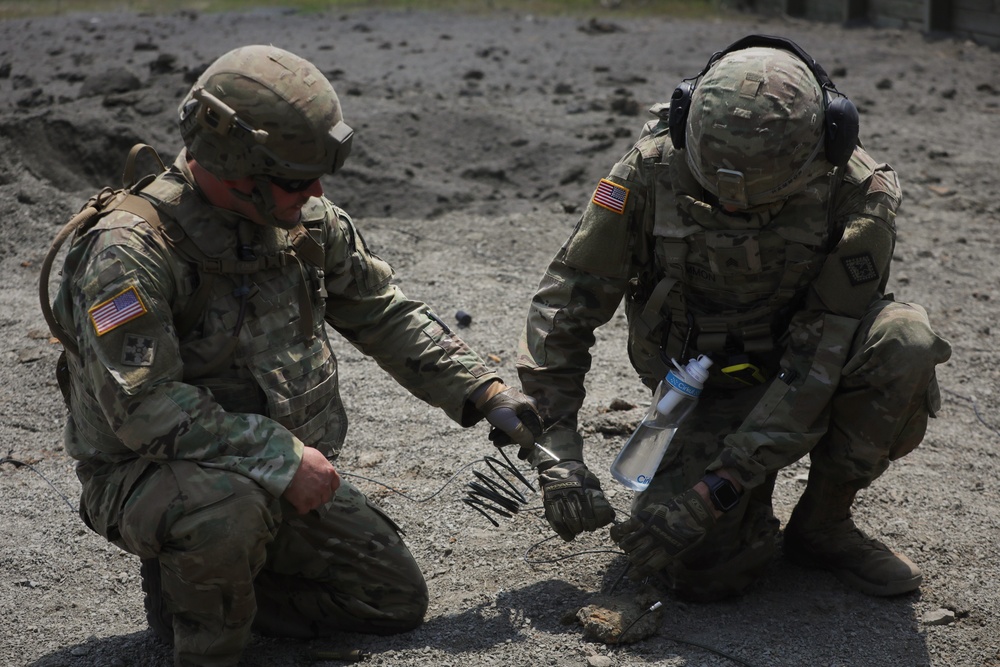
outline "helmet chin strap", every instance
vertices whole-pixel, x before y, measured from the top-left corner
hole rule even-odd
[[[270,181],[263,177],[257,176],[254,180],[254,187],[250,195],[231,189],[232,195],[241,200],[252,204],[264,224],[287,230],[295,228],[300,222],[290,222],[281,220],[274,216],[275,202],[272,192]]]

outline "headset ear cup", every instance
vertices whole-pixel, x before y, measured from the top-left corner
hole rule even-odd
[[[677,86],[671,96],[668,118],[668,126],[670,138],[675,149],[683,149],[686,145],[686,127],[688,115],[691,104],[691,99],[694,87],[692,83],[684,81]]]
[[[859,133],[859,113],[855,105],[847,97],[837,96],[828,104],[825,114],[825,149],[827,160],[837,167],[843,168],[847,164],[857,145]]]

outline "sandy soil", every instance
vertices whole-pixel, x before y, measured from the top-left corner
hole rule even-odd
[[[892,285],[899,298],[922,303],[954,346],[954,358],[939,370],[945,403],[921,447],[860,496],[855,515],[865,529],[913,557],[926,573],[921,592],[895,599],[872,599],[847,589],[829,575],[804,571],[779,558],[762,581],[739,600],[709,605],[685,605],[644,585],[617,581],[625,561],[603,531],[568,545],[550,539],[532,490],[521,513],[494,526],[461,502],[476,460],[492,452],[484,426],[464,431],[409,396],[348,345],[340,343],[345,400],[354,423],[340,468],[395,488],[356,478],[399,522],[429,581],[433,601],[424,627],[392,639],[350,635],[321,643],[255,641],[244,665],[309,665],[313,649],[364,649],[376,665],[680,665],[972,667],[1000,666],[998,439],[997,277],[1000,105],[1000,54],[969,43],[929,40],[917,33],[740,17],[703,21],[561,18],[360,12],[313,15],[263,11],[226,15],[76,15],[0,22],[0,405],[0,563],[0,664],[47,667],[167,665],[171,655],[145,628],[137,561],[88,532],[72,510],[80,487],[60,443],[64,410],[51,372],[59,347],[51,344],[36,302],[39,267],[51,238],[91,191],[118,180],[126,151],[137,140],[151,143],[169,160],[179,147],[172,119],[178,101],[205,63],[238,44],[269,42],[309,57],[334,81],[358,138],[344,174],[326,184],[329,196],[353,213],[374,249],[394,265],[403,290],[430,303],[450,322],[460,308],[474,317],[461,334],[514,381],[514,352],[526,305],[546,262],[568,233],[596,182],[634,140],[652,103],[665,99],[679,79],[697,72],[711,53],[750,31],[789,35],[815,56],[861,109],[863,140],[874,155],[897,168],[905,190]],[[616,508],[625,512],[630,498],[605,471],[647,398],[624,356],[625,319],[620,315],[601,330],[583,418],[591,467],[601,475]],[[607,647],[575,621],[577,610],[608,596],[637,610],[657,599],[664,606],[633,631],[639,642]],[[787,520],[807,473],[804,462],[782,472],[776,491],[776,513]]]

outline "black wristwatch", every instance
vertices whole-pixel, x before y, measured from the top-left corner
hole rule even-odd
[[[704,476],[702,481],[708,486],[709,492],[709,496],[714,507],[721,512],[727,512],[732,509],[739,503],[742,493],[736,489],[735,485],[730,480],[723,478],[712,472],[709,472]]]

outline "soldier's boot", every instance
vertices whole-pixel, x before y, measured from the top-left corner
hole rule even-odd
[[[173,616],[164,609],[161,583],[160,563],[158,559],[142,559],[140,570],[144,595],[144,607],[148,624],[158,638],[168,646],[172,646],[174,638],[173,629]]]
[[[853,523],[850,512],[857,490],[848,485],[834,483],[812,473],[806,490],[793,512],[784,532],[784,553],[791,561],[804,566],[829,570],[843,582],[864,593],[875,596],[893,596],[916,590],[922,582],[922,575],[918,567],[905,556],[894,552],[882,543],[868,536]]]

